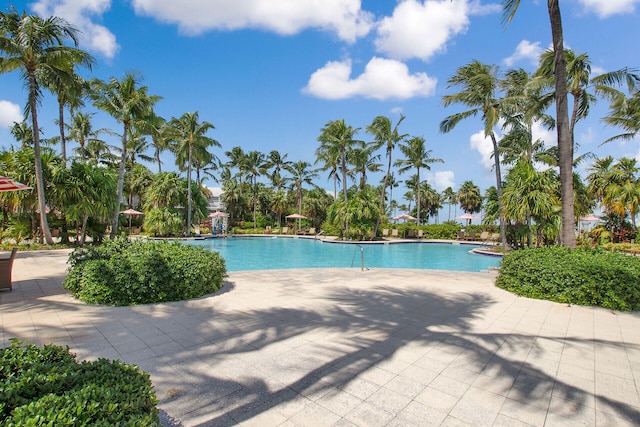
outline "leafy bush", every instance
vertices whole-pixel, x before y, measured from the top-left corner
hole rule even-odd
[[[178,213],[175,209],[162,207],[163,208],[153,208],[146,213],[144,221],[144,227],[147,232],[155,236],[178,236],[183,234],[185,229],[185,223],[180,213]]]
[[[191,299],[215,292],[221,287],[226,273],[225,260],[217,253],[208,251],[200,247],[186,245],[179,242],[152,241],[148,242],[137,240],[132,242],[122,238],[95,247],[79,248],[70,254],[69,259],[70,269],[62,285],[77,298],[89,304],[124,305],[143,304]]]
[[[503,258],[499,276],[496,282],[497,286],[523,296],[565,303],[593,306],[600,306],[616,310],[633,311],[640,310],[640,260],[624,254],[593,249],[573,249],[558,247],[548,247],[518,250]]]
[[[31,345],[26,345],[14,339],[11,346],[0,350],[0,424],[8,426],[63,425],[93,425],[160,426],[158,410],[155,406],[158,402],[148,375],[133,365],[128,365],[123,362],[100,359],[94,362],[77,362],[74,354],[70,353],[68,348],[52,345],[41,348]]]
[[[462,228],[462,226],[456,223],[450,222],[446,222],[441,224],[430,224],[423,227],[424,233],[424,238],[435,239],[439,239],[452,240],[456,239],[458,233]]]

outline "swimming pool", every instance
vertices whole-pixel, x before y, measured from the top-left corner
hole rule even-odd
[[[390,268],[431,269],[475,272],[498,266],[500,262],[500,257],[485,256],[468,253],[478,245],[469,245],[419,242],[383,244],[348,244],[328,243],[313,239],[273,237],[231,237],[226,239],[187,240],[185,243],[204,247],[209,250],[218,252],[225,259],[228,271],[261,270],[300,268],[361,268],[364,253],[364,268]]]

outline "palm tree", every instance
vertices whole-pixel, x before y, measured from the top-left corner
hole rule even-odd
[[[567,72],[565,60],[562,22],[559,4],[559,0],[547,0],[548,6],[548,12],[551,28],[554,57],[555,94],[556,108],[556,121],[561,189],[562,213],[562,223],[561,242],[565,247],[576,248],[573,178],[573,141],[570,134],[567,89]],[[507,24],[512,20],[520,4],[520,0],[505,0],[502,2],[503,8],[503,23]]]
[[[496,179],[496,187],[498,194],[499,211],[502,211],[501,201],[502,195],[502,184],[499,148],[494,129],[501,117],[501,100],[497,99],[496,92],[498,86],[497,67],[486,65],[475,60],[469,64],[458,68],[456,72],[448,81],[448,87],[461,87],[461,92],[444,96],[442,101],[445,107],[455,103],[464,105],[472,109],[463,112],[454,114],[444,119],[440,124],[440,132],[446,133],[452,130],[463,119],[474,116],[481,112],[483,118],[484,126],[484,135],[492,140],[493,147],[494,167]],[[500,218],[500,234],[503,247],[507,246],[504,218],[501,213]]]
[[[591,172],[587,176],[588,187],[587,188],[590,194],[594,197],[597,202],[602,203],[609,192],[609,186],[613,183],[611,178],[613,174],[613,170],[614,160],[612,156],[608,156],[601,158],[596,158],[592,166],[587,169]]]
[[[320,152],[325,151],[332,154],[327,158],[335,158],[339,159],[338,164],[341,172],[344,198],[345,204],[347,201],[347,153],[352,146],[356,143],[354,136],[361,129],[348,126],[343,119],[328,122],[321,130],[322,134],[318,137],[318,141],[321,142]]]
[[[319,170],[325,171],[330,170],[328,179],[333,179],[333,185],[334,189],[333,194],[334,200],[337,199],[337,185],[341,180],[338,171],[340,163],[340,153],[335,146],[331,146],[327,144],[321,144],[319,148],[316,151],[316,159],[314,163],[315,164],[321,163],[322,165]]]
[[[457,196],[461,209],[466,213],[473,214],[481,211],[482,203],[482,197],[480,192],[480,188],[475,185],[472,181],[465,181],[462,185],[458,191]]]
[[[610,108],[610,113],[602,119],[608,125],[620,127],[624,130],[624,133],[612,137],[603,142],[606,143],[616,140],[628,140],[633,139],[640,134],[640,89],[635,89],[628,98],[622,93],[613,96]]]
[[[172,138],[175,142],[173,150],[176,154],[178,164],[182,165],[187,164],[187,214],[186,235],[190,236],[192,205],[191,182],[191,172],[193,164],[193,156],[194,150],[205,150],[209,147],[214,146],[221,146],[218,142],[212,138],[205,136],[210,129],[214,129],[214,125],[206,121],[199,123],[199,112],[192,113],[186,112],[179,118],[173,118],[170,122]]]
[[[164,172],[153,175],[151,184],[147,189],[144,196],[143,210],[148,211],[154,208],[172,208],[179,205],[186,197],[182,180],[178,174],[174,172]]]
[[[244,175],[246,171],[245,163],[246,161],[246,155],[240,146],[235,146],[230,151],[226,151],[225,154],[229,159],[224,165],[230,168],[236,168],[238,171],[236,175],[239,177],[239,183],[242,184]]]
[[[163,151],[169,149],[170,145],[170,127],[164,118],[155,114],[155,113],[152,109],[149,115],[139,122],[137,125],[141,132],[151,137],[154,148],[154,156],[155,160],[158,165],[158,173],[162,173],[162,163],[160,155]]]
[[[420,224],[420,206],[420,193],[419,189],[420,185],[420,171],[422,168],[429,170],[432,163],[444,163],[443,159],[435,158],[431,158],[431,154],[432,150],[426,150],[425,143],[425,139],[422,137],[411,137],[406,143],[399,146],[401,151],[406,158],[397,160],[395,165],[400,167],[398,171],[401,174],[413,168],[416,169],[417,182],[415,187],[417,212],[417,224]]]
[[[262,153],[254,150],[248,153],[245,158],[244,165],[247,175],[250,177],[253,190],[253,216],[254,230],[257,226],[256,222],[257,218],[257,196],[258,194],[257,177],[267,172],[267,164],[265,161],[266,156]]]
[[[74,72],[68,68],[69,63],[81,64],[91,67],[91,57],[85,52],[77,48],[77,29],[61,18],[55,17],[44,19],[36,15],[18,14],[14,9],[11,13],[0,12],[0,73],[21,69],[21,76],[28,90],[29,111],[32,121],[35,171],[42,238],[50,246],[53,242],[46,215],[45,183],[43,177],[37,106],[42,97],[40,76],[45,72],[50,75],[55,75],[64,80],[70,77]],[[74,47],[64,45],[65,40],[70,40],[74,43]]]
[[[404,140],[409,134],[399,134],[398,128],[405,118],[401,113],[399,120],[392,129],[392,124],[390,119],[384,116],[378,116],[374,118],[370,125],[366,127],[366,132],[372,134],[374,138],[374,146],[376,150],[384,146],[388,163],[387,171],[382,184],[381,201],[381,212],[385,212],[384,204],[387,185],[389,184],[388,180],[391,176],[392,154],[397,144]],[[378,219],[374,232],[377,233],[379,223]]]
[[[127,159],[128,138],[130,130],[136,121],[148,116],[153,105],[162,98],[147,94],[147,86],[139,86],[139,78],[133,74],[126,74],[122,80],[111,78],[107,83],[96,79],[92,80],[90,95],[95,106],[109,114],[123,125],[123,130],[121,136],[121,144],[122,148],[120,160],[116,200],[121,203],[122,199],[126,159]],[[115,238],[117,233],[120,205],[115,209],[110,238]]]
[[[101,142],[98,138],[100,134],[107,131],[102,129],[95,131],[92,128],[91,119],[93,114],[77,112],[71,116],[71,123],[65,125],[69,133],[67,137],[70,140],[77,142],[79,145],[77,152],[81,159],[88,159],[87,146],[92,140],[97,140]]]
[[[283,155],[276,150],[272,150],[267,157],[266,165],[267,169],[271,169],[271,180],[273,185],[276,189],[276,191],[281,191],[284,181],[281,175],[282,169],[287,169],[287,167],[291,166],[293,162],[287,160],[288,153]]]
[[[317,170],[309,169],[312,165],[305,161],[299,161],[291,164],[287,169],[292,175],[290,179],[293,183],[293,186],[295,190],[295,195],[298,202],[298,213],[302,215],[302,206],[303,186],[304,184],[313,185],[313,179],[317,177]]]
[[[448,204],[449,208],[448,213],[448,221],[452,220],[451,219],[451,206],[457,204],[457,196],[452,187],[447,187],[444,191],[442,195],[443,197],[443,201]]]
[[[16,141],[20,143],[22,147],[33,147],[33,131],[26,121],[19,122],[21,123],[14,122],[10,132]]]
[[[349,162],[353,165],[353,169],[347,172],[354,174],[354,176],[359,174],[360,176],[359,189],[363,190],[367,182],[367,171],[372,172],[380,172],[382,165],[379,163],[380,155],[373,155],[373,153],[376,149],[374,144],[368,144],[363,141],[357,141],[347,155]],[[381,204],[381,209],[384,209],[384,204]]]

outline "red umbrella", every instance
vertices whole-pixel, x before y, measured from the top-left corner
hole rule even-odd
[[[18,182],[10,178],[6,177],[0,176],[0,192],[10,191],[23,190],[32,189],[32,187]]]

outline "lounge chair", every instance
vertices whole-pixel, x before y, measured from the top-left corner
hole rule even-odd
[[[16,254],[18,250],[17,248],[13,248],[9,256],[10,257],[6,257],[0,258],[0,289],[7,289],[12,290],[12,265]]]
[[[413,229],[409,229],[408,231],[407,229],[407,238],[415,238],[415,231]]]
[[[489,239],[489,232],[485,231],[481,233],[479,239],[480,240],[483,242],[487,242]]]
[[[311,227],[309,230],[308,234],[311,235],[316,235],[317,233],[316,234],[316,229],[315,227]]]
[[[458,240],[464,240],[465,238],[465,232],[461,230],[461,231],[458,232],[457,237]]]
[[[382,236],[384,237],[388,237],[389,235],[389,229],[384,228],[382,231]]]
[[[423,238],[424,236],[424,230],[420,229],[419,228],[417,237],[419,238]]]
[[[282,234],[288,234],[289,230],[289,227],[283,227],[281,233]]]
[[[477,233],[473,231],[469,233],[469,235],[468,240],[473,241],[478,240]]]
[[[496,243],[500,241],[500,233],[493,233],[491,236],[490,240]]]
[[[266,226],[265,229],[264,234],[270,234],[272,233],[272,229],[271,226]]]
[[[395,237],[395,238],[399,237],[398,234],[398,229],[392,229],[391,233],[391,237]]]

